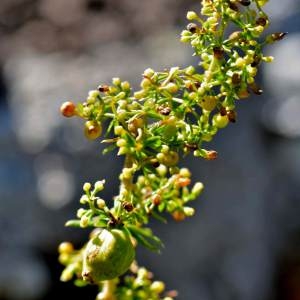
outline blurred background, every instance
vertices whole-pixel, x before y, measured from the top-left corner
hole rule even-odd
[[[79,246],[86,239],[88,232],[64,227],[65,221],[75,216],[83,182],[106,178],[107,182],[104,198],[111,198],[118,190],[117,175],[121,168],[122,160],[118,160],[112,155],[102,156],[100,143],[87,141],[83,136],[81,120],[65,120],[59,113],[60,104],[67,100],[79,101],[85,99],[88,91],[116,76],[129,80],[136,86],[144,69],[150,66],[158,70],[175,65],[184,66],[196,62],[191,58],[192,50],[178,41],[181,29],[186,24],[184,16],[188,9],[198,9],[199,0],[0,0],[0,300],[11,300],[86,299],[94,299],[96,292],[94,288],[77,289],[71,284],[58,282],[62,268],[57,261],[57,244],[67,239]],[[218,151],[220,156],[217,161],[207,162],[190,158],[181,164],[191,168],[194,180],[202,180],[207,189],[196,203],[197,215],[184,223],[153,224],[154,231],[164,240],[165,248],[159,256],[141,248],[138,254],[139,262],[153,271],[157,278],[165,281],[169,289],[177,289],[181,300],[300,300],[300,294],[300,82],[300,0],[273,0],[265,7],[272,19],[271,31],[289,32],[288,38],[265,51],[276,58],[273,64],[265,66],[260,73],[260,80],[265,92],[263,96],[240,102],[238,123],[230,126],[215,138],[212,148]]]

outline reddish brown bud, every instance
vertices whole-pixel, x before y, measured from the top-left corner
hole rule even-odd
[[[109,86],[107,85],[100,85],[98,88],[99,92],[103,92],[104,93],[109,91]]]
[[[220,60],[221,59],[223,58],[224,54],[224,50],[220,47],[214,47],[213,50],[214,56],[215,58]]]
[[[205,159],[206,158],[208,160],[213,160],[217,159],[218,155],[218,153],[216,151],[212,150],[208,151],[207,151]]]
[[[236,121],[237,115],[235,111],[233,110],[231,110],[227,112],[227,115],[230,122],[235,123]]]
[[[259,17],[256,21],[256,25],[259,25],[264,27],[265,25],[266,27],[267,22],[267,18],[265,17]]]
[[[129,202],[126,202],[122,203],[123,208],[128,212],[131,212],[134,208],[133,204]]]
[[[221,107],[220,110],[220,115],[222,116],[226,116],[227,115],[227,111],[225,107]]]
[[[72,102],[68,101],[66,102],[65,102],[61,105],[60,110],[62,115],[66,117],[73,117],[76,113],[76,108],[74,104]]]
[[[238,6],[234,3],[233,2],[229,2],[229,8],[237,12],[239,11],[239,10]]]
[[[249,0],[241,0],[239,1],[241,5],[245,6],[249,6],[251,3],[251,1]]]
[[[288,32],[277,32],[279,33],[274,33],[273,32],[272,37],[274,41],[278,41],[283,39],[287,33]]]
[[[185,144],[185,147],[189,149],[190,150],[197,150],[198,149],[198,145],[194,144]]]
[[[172,215],[173,219],[178,222],[179,222],[183,221],[186,217],[184,213],[184,212],[177,210],[173,212]]]
[[[175,181],[175,184],[179,187],[184,187],[188,186],[191,182],[192,181],[188,178],[186,178],[178,176]]]
[[[241,83],[241,77],[238,73],[234,73],[232,76],[232,84],[237,85]]]
[[[195,33],[197,30],[198,26],[194,23],[191,23],[187,25],[187,30],[191,32],[191,33]]]
[[[254,60],[251,64],[251,67],[256,67],[260,64],[261,60],[261,57],[257,55],[254,56]]]
[[[152,203],[156,206],[160,205],[161,201],[161,196],[158,194],[154,194],[156,195],[153,195],[152,199]]]
[[[249,84],[249,86],[251,90],[254,94],[259,95],[263,94],[263,90],[255,83],[251,83],[253,84]]]

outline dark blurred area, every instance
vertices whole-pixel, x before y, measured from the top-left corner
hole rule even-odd
[[[76,102],[86,98],[88,90],[117,76],[130,81],[136,86],[144,69],[150,66],[158,70],[175,65],[184,66],[195,62],[191,57],[192,50],[178,42],[178,38],[182,27],[186,24],[184,17],[187,9],[198,8],[199,0],[0,0],[0,7],[0,251],[0,300],[11,300],[89,299],[94,299],[96,292],[93,287],[81,289],[58,281],[62,268],[57,261],[57,246],[61,241],[69,240],[80,246],[89,232],[64,227],[65,221],[75,216],[82,185],[86,181],[94,181],[105,178],[107,182],[103,197],[110,199],[118,188],[117,176],[123,162],[112,155],[102,156],[100,143],[86,141],[82,134],[82,123],[77,120],[64,120],[59,113],[59,106],[63,101],[71,99]],[[218,151],[221,157],[215,162],[206,162],[189,157],[181,165],[190,167],[194,179],[203,181],[206,187],[204,194],[194,204],[198,215],[183,223],[153,224],[154,231],[164,240],[165,248],[159,256],[140,248],[138,255],[139,262],[153,271],[157,278],[165,281],[170,289],[178,289],[180,300],[300,300],[300,294],[300,108],[300,63],[299,59],[300,39],[300,2],[293,0],[271,0],[266,9],[273,20],[271,31],[289,31],[288,39],[266,49],[267,53],[275,56],[275,62],[264,67],[260,74],[264,95],[240,102],[237,125],[231,125],[215,138],[212,148]]]

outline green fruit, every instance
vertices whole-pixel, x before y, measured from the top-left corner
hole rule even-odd
[[[89,139],[92,140],[96,139],[101,136],[102,131],[102,127],[100,123],[96,121],[88,121],[85,123],[84,132],[85,136]]]
[[[83,279],[92,283],[97,283],[101,281],[113,279],[121,275],[127,271],[134,259],[135,255],[135,250],[128,233],[122,230],[116,229],[108,230],[104,229],[90,240],[87,245],[83,255],[83,270],[82,275]]]

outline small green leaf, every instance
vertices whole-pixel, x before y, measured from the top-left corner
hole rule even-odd
[[[150,250],[156,252],[160,252],[160,249],[163,245],[161,241],[157,236],[153,235],[153,234],[150,228],[142,228],[132,225],[127,225],[127,227],[130,232],[135,239],[144,246]]]
[[[65,226],[68,227],[75,227],[80,228],[80,220],[70,220],[66,222]]]

